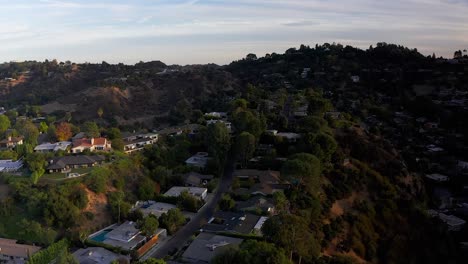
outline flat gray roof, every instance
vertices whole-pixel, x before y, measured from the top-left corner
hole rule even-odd
[[[221,253],[230,247],[237,246],[242,243],[243,239],[223,236],[213,234],[209,233],[200,233],[196,238],[190,245],[184,253],[183,252],[182,258],[186,261],[192,263],[209,263],[214,256]]]

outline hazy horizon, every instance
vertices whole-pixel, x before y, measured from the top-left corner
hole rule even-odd
[[[379,42],[392,43],[418,49],[422,54],[452,57],[454,50],[468,49],[468,0],[421,0],[382,2],[367,0],[342,1],[302,0],[281,1],[275,0],[241,0],[237,1],[215,0],[146,0],[124,1],[98,0],[94,2],[85,1],[25,0],[12,1],[0,0],[0,22],[3,26],[0,30],[0,61],[12,61],[56,59],[60,61],[86,62],[97,63],[101,62],[134,64],[139,61],[159,60],[167,64],[203,64],[208,63],[225,64],[243,57],[250,52],[262,56],[271,52],[283,53],[287,48],[335,42],[365,49]]]

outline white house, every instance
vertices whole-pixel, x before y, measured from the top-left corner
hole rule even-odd
[[[171,188],[163,195],[171,197],[176,197],[180,196],[182,192],[186,191],[191,195],[193,196],[204,200],[206,198],[208,190],[206,189],[208,188],[194,187],[189,187],[175,186]]]
[[[50,143],[44,143],[37,146],[34,149],[35,152],[43,153],[52,152],[56,152],[60,150],[65,151],[67,151],[67,148],[71,146],[72,144],[71,142],[67,141],[60,141],[62,142]]]

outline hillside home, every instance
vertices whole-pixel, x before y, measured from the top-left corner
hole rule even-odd
[[[191,195],[197,198],[204,200],[206,197],[208,192],[207,188],[193,187],[189,187],[175,186],[171,188],[163,195],[167,196],[172,197],[177,197],[181,195],[184,191],[188,192]]]
[[[298,141],[302,136],[300,134],[288,132],[278,132],[280,133],[276,133],[276,137],[282,138],[288,141],[289,142],[293,143]]]
[[[82,155],[78,156],[68,156],[58,157],[53,159],[49,161],[49,165],[46,170],[50,173],[59,172],[65,173],[74,168],[84,168],[93,167],[104,162],[106,157],[100,155],[94,156],[89,156]]]
[[[23,167],[23,163],[22,159],[20,159],[16,161],[10,160],[0,160],[0,172],[16,172]]]
[[[220,232],[225,232],[241,234],[251,234],[253,231],[255,226],[260,218],[261,217],[256,215],[250,214],[233,212],[221,211],[217,211],[207,224],[202,227],[202,232],[209,232],[213,233]]]
[[[129,136],[125,138],[124,139],[124,152],[127,153],[131,153],[135,151],[139,151],[143,149],[147,145],[152,145],[158,142],[159,135],[155,133],[149,133],[147,134],[141,134]]]
[[[138,201],[135,206],[135,208],[138,208],[145,215],[143,216],[147,216],[151,214],[157,217],[159,217],[163,214],[168,212],[169,210],[177,208],[177,206],[172,204],[160,202],[150,201]]]
[[[39,251],[42,248],[35,246],[21,244],[17,244],[17,240],[15,240],[0,238],[0,263],[25,263],[29,258],[32,255]]]
[[[59,151],[59,150],[63,151],[67,151],[68,149],[72,144],[72,142],[66,141],[61,141],[63,142],[49,143],[44,143],[39,145],[34,148],[34,152],[42,153],[55,152]]]
[[[207,126],[208,126],[212,124],[220,123],[223,124],[228,130],[230,134],[232,131],[232,123],[227,121],[221,120],[208,120],[207,122]]]
[[[200,187],[205,186],[215,177],[212,175],[205,175],[195,172],[191,172],[184,175],[185,186],[190,187]]]
[[[113,261],[126,260],[129,264],[130,260],[128,256],[120,255],[106,249],[99,247],[90,247],[83,249],[84,248],[79,249],[72,254],[79,263],[93,264],[104,263],[113,263]]]
[[[205,168],[208,162],[211,158],[209,157],[207,152],[198,152],[193,156],[189,158],[185,161],[186,165],[201,168]]]
[[[74,139],[73,141],[73,145],[71,149],[72,154],[73,153],[80,153],[86,151],[84,150],[88,150],[92,152],[99,151],[109,151],[112,149],[111,144],[111,142],[105,138],[99,137],[100,138],[95,138],[87,139],[89,138]]]
[[[199,263],[197,264],[211,263],[211,260],[216,256],[228,250],[234,246],[238,246],[242,243],[243,239],[230,237],[207,233],[200,233],[193,241],[190,245],[185,251],[182,256],[182,260],[186,263]]]
[[[233,173],[235,177],[241,181],[253,183],[252,185],[247,188],[241,188],[235,191],[239,194],[261,195],[267,196],[279,191],[283,191],[289,188],[290,184],[286,182],[282,182],[280,179],[280,172],[276,171],[264,171],[258,170],[247,169],[243,170],[238,170]]]
[[[23,144],[23,140],[24,138],[20,136],[21,137],[12,137],[10,136],[0,141],[0,148],[5,149],[14,149],[17,145],[21,145]]]
[[[227,118],[227,113],[225,112],[211,112],[209,113],[205,113],[204,116],[206,117],[210,117],[221,118],[219,119],[223,118]]]

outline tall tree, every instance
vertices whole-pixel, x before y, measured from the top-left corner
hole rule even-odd
[[[154,215],[150,214],[142,220],[138,222],[139,229],[141,230],[143,234],[150,237],[150,236],[154,235],[159,226],[159,222],[157,218]]]
[[[55,135],[58,141],[64,141],[69,140],[72,136],[72,132],[70,124],[66,122],[62,122],[56,126],[55,131]]]
[[[226,155],[230,148],[230,137],[229,132],[225,125],[221,123],[216,123],[214,124],[210,124],[208,127],[205,140],[208,151],[210,155],[220,161],[224,161]]]
[[[3,134],[9,127],[10,129],[11,124],[10,119],[5,115],[0,115],[0,134]]]
[[[304,257],[317,257],[320,251],[320,245],[317,239],[312,234],[308,226],[307,221],[301,217],[289,214],[281,214],[272,217],[267,220],[262,227],[262,232],[267,240],[271,241],[288,252],[292,261],[293,254],[297,254],[300,260]]]
[[[100,131],[98,125],[94,122],[92,122],[88,121],[83,124],[82,130],[87,136],[88,137],[92,138],[99,137],[100,135]]]
[[[248,132],[242,132],[238,137],[236,143],[236,151],[238,156],[238,160],[241,161],[242,167],[245,167],[250,159],[251,159],[255,151],[255,147],[256,141],[255,136],[251,134]]]

